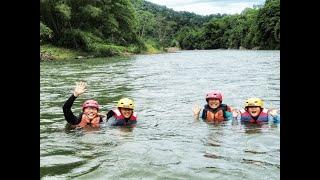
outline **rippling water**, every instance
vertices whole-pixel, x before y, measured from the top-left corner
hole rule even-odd
[[[260,97],[265,101],[265,108],[280,108],[280,51],[222,50],[199,50],[153,55],[140,55],[124,58],[71,60],[60,62],[41,62],[40,73],[41,80],[40,115],[40,175],[42,179],[127,179],[227,179],[280,179],[280,126],[266,125],[258,127],[250,127],[230,122],[219,124],[208,124],[201,120],[197,121],[193,119],[192,108],[194,104],[205,105],[205,93],[215,89],[221,90],[224,96],[224,103],[237,108],[242,107],[245,99],[255,96]],[[85,80],[88,84],[88,91],[76,99],[72,109],[75,114],[79,114],[81,110],[80,106],[83,101],[89,98],[94,98],[103,106],[102,111],[106,111],[115,106],[117,100],[124,96],[135,99],[138,116],[138,125],[134,128],[117,128],[106,125],[98,130],[66,130],[62,109],[63,104],[72,93],[76,81]]]

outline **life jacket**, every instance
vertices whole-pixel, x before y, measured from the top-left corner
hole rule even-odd
[[[129,119],[125,119],[125,118],[121,113],[119,110],[120,109],[113,109],[112,111],[114,112],[115,124],[113,125],[121,125],[119,126],[123,125],[126,126],[124,125],[129,125],[136,124],[137,120],[137,114],[138,113],[134,112],[133,113]]]
[[[214,109],[211,108],[207,105],[206,104],[204,108],[206,111],[206,120],[209,122],[220,121],[224,121],[225,119],[225,111],[231,111],[229,107],[227,105],[223,104],[221,104],[218,108]]]
[[[79,124],[77,124],[77,127],[85,127],[87,125],[91,125],[93,127],[99,127],[100,125],[101,117],[99,116],[95,117],[94,119],[90,121],[90,119],[83,113],[81,117],[81,120]]]
[[[241,109],[240,111],[241,117],[241,121],[244,122],[258,123],[261,122],[268,122],[268,109],[266,109],[264,108],[260,113],[256,121],[252,116],[251,116],[249,112],[244,109]]]

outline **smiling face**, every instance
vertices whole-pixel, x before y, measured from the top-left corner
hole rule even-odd
[[[208,98],[208,103],[209,107],[214,109],[220,106],[220,100],[215,98],[210,98],[209,100]]]
[[[256,117],[260,114],[261,110],[262,109],[258,106],[250,106],[246,108],[248,109],[247,110],[252,117]]]
[[[93,119],[97,116],[98,112],[97,108],[93,107],[88,107],[84,108],[83,114],[84,113],[91,121]]]
[[[133,110],[128,108],[119,108],[122,115],[126,118],[130,118],[133,113]]]

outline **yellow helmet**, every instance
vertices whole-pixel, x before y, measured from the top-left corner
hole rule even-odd
[[[134,101],[130,99],[126,98],[123,98],[119,100],[117,105],[118,109],[119,107],[124,108],[128,108],[133,110],[134,108]]]
[[[249,106],[257,106],[263,108],[263,101],[259,98],[250,98],[246,100],[245,104],[245,108]]]

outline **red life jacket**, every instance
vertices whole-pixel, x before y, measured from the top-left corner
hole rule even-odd
[[[254,119],[250,114],[250,113],[243,109],[240,110],[241,117],[241,121],[244,122],[250,122],[254,123],[255,122],[259,123],[260,122],[268,122],[268,109],[263,109],[260,113],[257,119],[258,120],[254,120]]]
[[[125,118],[121,113],[119,110],[120,109],[113,109],[112,111],[114,112],[114,116],[117,121],[123,121]],[[129,120],[132,121],[136,121],[137,119],[137,113],[135,112],[134,111]]]
[[[206,116],[207,118],[205,119],[209,122],[219,121],[223,121],[225,120],[224,111],[228,111],[231,112],[230,107],[224,104],[221,104],[214,112],[207,107],[210,107],[206,105],[205,108],[207,111]]]
[[[101,117],[99,116],[95,117],[94,119],[90,121],[90,119],[84,114],[82,114],[81,122],[78,124],[77,123],[77,127],[84,127],[89,124],[93,127],[99,127],[100,125],[100,121]]]

